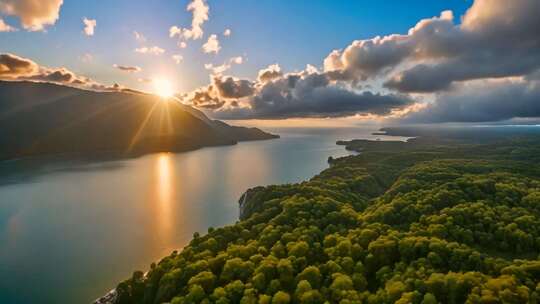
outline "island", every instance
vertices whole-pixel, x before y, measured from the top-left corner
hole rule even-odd
[[[152,264],[147,272],[135,271],[132,276],[119,284],[103,303],[273,303],[539,303],[540,295],[540,138],[534,136],[514,138],[476,137],[465,134],[459,138],[418,137],[405,142],[353,140],[339,143],[360,154],[331,160],[331,166],[311,179],[297,184],[275,185],[250,189],[240,199],[240,219],[237,223],[216,229],[211,227],[204,235],[195,233],[189,245]]]

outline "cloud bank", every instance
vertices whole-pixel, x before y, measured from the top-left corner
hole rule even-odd
[[[509,120],[516,118],[533,118],[540,117],[540,82],[537,81],[530,83],[524,81],[504,80],[500,82],[486,82],[464,85],[458,90],[443,93],[438,97],[436,102],[429,104],[421,111],[411,113],[402,119],[401,122],[424,123],[461,122],[465,123],[474,122],[489,122]]]
[[[357,92],[333,83],[326,74],[310,69],[297,73],[280,74],[276,66],[271,66],[259,72],[264,81],[251,81],[228,76],[214,75],[210,85],[199,89],[186,96],[184,100],[200,108],[211,109],[215,117],[223,119],[253,119],[257,118],[274,119],[305,117],[331,117],[346,116],[358,114],[369,115],[387,115],[393,111],[401,109],[414,102],[411,98],[400,94],[390,94],[386,95],[368,92]],[[270,77],[269,71],[273,72],[275,77]]]
[[[452,12],[448,11],[442,12],[440,16],[420,21],[404,35],[395,34],[371,39],[355,41],[342,51],[336,49],[325,60],[325,69],[347,75],[351,78],[363,80],[390,74],[384,85],[390,89],[406,92],[433,92],[448,89],[456,82],[495,77],[519,76],[529,74],[540,67],[540,19],[536,17],[540,9],[540,2],[535,0],[517,0],[513,1],[495,0],[477,0],[462,18],[461,24],[455,24]]]
[[[102,91],[121,91],[126,89],[117,84],[109,86],[99,83],[87,77],[78,75],[68,69],[63,67],[57,68],[51,68],[40,65],[33,61],[32,60],[8,53],[0,54],[0,80],[13,81],[26,81],[47,82],[87,89]]]
[[[540,116],[537,110],[540,98],[537,82],[540,74],[540,19],[537,15],[540,10],[540,0],[476,0],[463,16],[457,19],[451,11],[444,11],[438,16],[418,21],[407,33],[389,35],[354,41],[344,48],[334,50],[322,60],[322,72],[311,66],[299,72],[285,73],[278,63],[259,70],[256,80],[248,80],[222,75],[228,69],[216,70],[214,66],[206,67],[212,71],[211,84],[186,95],[184,101],[202,108],[211,109],[214,116],[227,119],[310,117],[329,117],[355,115],[374,115],[382,117],[400,118],[404,122],[439,122],[446,121],[469,122],[481,122]]]

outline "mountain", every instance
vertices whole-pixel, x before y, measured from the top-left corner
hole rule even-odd
[[[540,152],[540,139],[537,135],[520,138],[503,138],[480,143],[439,140],[435,137],[407,142],[353,141],[340,143],[361,154],[332,160],[330,167],[310,180],[300,183],[251,188],[240,199],[241,215],[239,222],[220,228],[211,228],[203,235],[196,233],[188,245],[151,265],[148,272],[137,271],[98,303],[172,303],[425,303],[540,303],[540,168],[538,164]]]
[[[178,152],[208,146],[236,144],[238,141],[272,139],[278,137],[255,128],[234,127],[222,122],[209,119],[204,113],[171,99],[167,100],[153,95],[135,92],[99,92],[85,90],[48,83],[0,81],[0,159],[42,154],[111,152],[126,155],[132,155],[162,151]]]

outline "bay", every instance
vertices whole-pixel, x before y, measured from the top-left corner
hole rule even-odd
[[[405,139],[371,134],[377,128],[283,128],[268,130],[281,135],[281,139],[240,143],[234,146],[212,147],[179,154],[161,153],[123,160],[83,159],[69,159],[62,157],[37,158],[0,162],[0,298],[2,303],[89,303],[105,293],[136,270],[146,271],[151,263],[186,245],[196,231],[205,234],[209,227],[219,227],[238,221],[238,199],[245,190],[255,186],[298,182],[309,178],[326,168],[328,156],[338,157],[350,154],[341,146],[334,145],[337,139]]]

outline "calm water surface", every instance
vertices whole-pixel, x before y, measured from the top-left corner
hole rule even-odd
[[[110,161],[91,161],[52,159],[40,159],[0,162],[0,303],[87,303],[104,294],[136,269],[147,270],[150,263],[185,245],[196,231],[204,233],[208,227],[216,227],[234,223],[238,218],[238,198],[248,188],[260,185],[297,182],[311,177],[327,167],[328,156],[343,156],[349,153],[342,147],[334,145],[336,140],[359,138],[386,139],[391,137],[369,135],[376,129],[290,129],[272,130],[283,136],[276,140],[240,143],[234,146],[210,148],[179,154],[160,153],[134,159]]]

